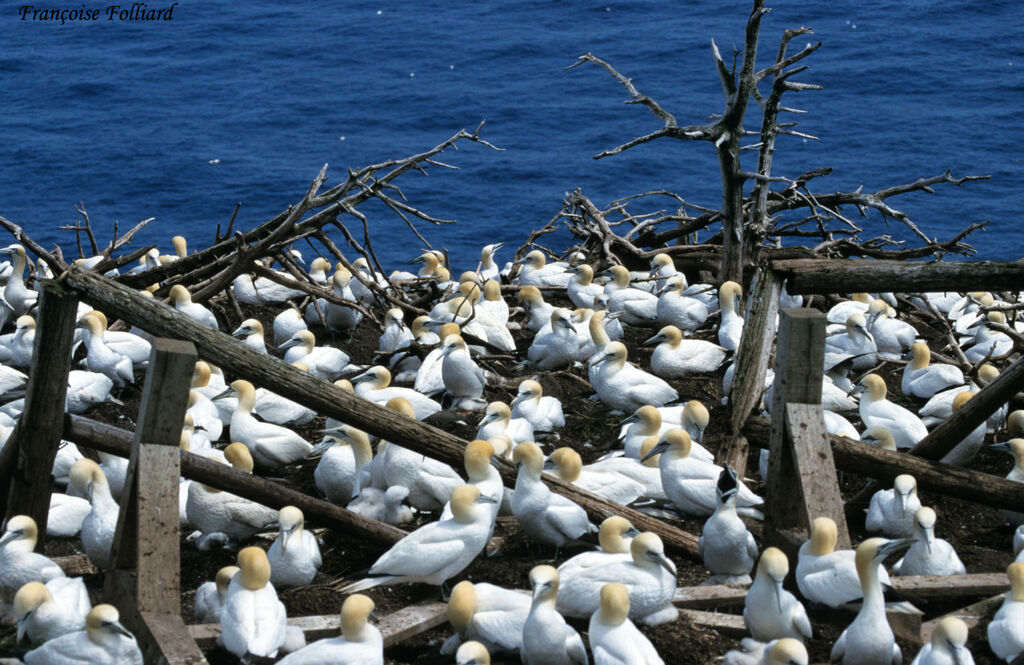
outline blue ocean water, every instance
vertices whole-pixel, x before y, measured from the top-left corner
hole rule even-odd
[[[659,127],[646,109],[623,104],[625,91],[593,64],[564,70],[587,50],[605,58],[685,123],[701,123],[724,106],[709,47],[713,37],[726,55],[741,44],[749,2],[628,0],[593,2],[325,2],[256,0],[240,3],[186,0],[175,5],[172,21],[58,23],[21,20],[14,5],[0,13],[6,43],[0,54],[5,103],[0,118],[0,213],[46,244],[73,248],[74,234],[57,227],[77,221],[74,205],[83,200],[103,241],[117,219],[122,230],[144,218],[157,217],[136,239],[169,250],[169,236],[182,232],[194,247],[206,246],[240,201],[239,228],[252,228],[298,200],[325,161],[335,183],[350,168],[422,151],[486,119],[482,137],[505,150],[498,152],[466,142],[440,158],[460,170],[432,169],[427,177],[408,173],[398,183],[411,204],[457,225],[423,229],[432,244],[447,247],[458,267],[475,264],[479,245],[503,239],[515,245],[558,213],[563,193],[579,187],[600,205],[637,192],[668,188],[699,204],[719,206],[719,167],[710,144],[660,140],[597,162],[592,155]],[[824,90],[787,95],[786,104],[808,110],[797,128],[821,139],[781,138],[774,172],[792,176],[817,167],[834,166],[835,174],[817,183],[819,191],[875,189],[942,173],[992,175],[991,180],[892,199],[930,235],[946,239],[971,222],[992,220],[988,230],[972,238],[983,259],[1015,259],[1024,254],[1018,202],[1024,190],[1022,171],[1024,76],[1023,4],[1016,0],[929,2],[919,0],[810,3],[778,0],[763,22],[759,60],[770,63],[784,28],[810,25],[815,33],[794,42],[823,41],[797,80],[820,84]],[[393,264],[409,259],[421,244],[383,206],[366,206],[382,261]],[[910,237],[897,222],[888,228],[873,215],[865,233]],[[65,6],[105,9],[87,0]],[[756,130],[760,119],[748,113],[747,127]],[[544,243],[557,246],[569,239],[563,234]],[[151,0],[149,9],[171,6]],[[650,204],[673,208],[665,199]]]

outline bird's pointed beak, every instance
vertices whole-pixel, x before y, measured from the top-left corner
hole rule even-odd
[[[514,408],[523,402],[529,397],[529,393],[518,393],[517,395],[510,404],[510,408]]]
[[[281,344],[278,348],[279,351],[283,351],[301,344],[301,340],[297,338],[293,337]]]
[[[990,445],[990,449],[1004,452],[1013,454],[1012,453],[1008,442],[1001,442]]]
[[[643,342],[641,346],[650,346],[659,343],[665,339],[660,333]]]
[[[227,398],[233,396],[237,394],[235,390],[229,386],[225,390],[213,397],[213,401],[222,399]]]
[[[647,556],[657,563],[668,572],[674,576],[677,574],[677,569],[673,562],[666,557],[664,553],[656,552],[649,552]]]
[[[104,626],[109,630],[127,637],[132,638],[132,634],[118,621],[113,621],[104,623]]]
[[[859,384],[846,394],[848,397],[852,397],[858,395],[863,392],[864,392],[865,388],[864,384]]]
[[[20,644],[24,637],[26,629],[25,621],[31,613],[30,611],[23,617],[17,621],[16,644]]]
[[[910,547],[913,543],[915,539],[906,538],[902,539],[890,540],[879,548],[879,552],[884,558],[893,553],[904,551]]]
[[[550,458],[544,461],[543,468],[544,471],[552,471],[557,469],[557,464]]]
[[[634,413],[620,422],[620,426],[622,426],[638,422],[640,418]]]
[[[669,446],[669,442],[663,441],[656,444],[641,460],[641,463],[657,455],[665,452]]]
[[[783,580],[778,580],[774,582],[773,587],[774,592],[777,603],[778,610],[781,614],[782,610]]]

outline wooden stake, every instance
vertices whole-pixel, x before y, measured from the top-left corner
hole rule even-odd
[[[30,515],[38,526],[37,552],[44,547],[52,482],[51,471],[61,441],[62,423],[56,415],[64,412],[78,300],[75,293],[50,280],[40,282],[38,315],[30,376],[28,380],[23,412],[18,425],[4,447],[4,452],[9,454],[8,465],[0,471],[0,483],[10,481],[9,487],[0,487],[0,495],[6,499],[5,514],[7,518],[19,514]]]
[[[205,662],[180,617],[179,485],[180,469],[180,432],[186,409],[190,382],[197,356],[192,343],[156,337],[152,344],[151,355],[126,477],[125,491],[113,543],[112,556],[113,568],[105,578],[105,595],[115,600],[128,627],[134,631],[148,663],[182,665]]]
[[[821,378],[823,370],[825,316],[818,311],[806,309],[784,309],[781,313],[776,358],[776,368],[773,389],[771,438],[765,509],[768,539],[778,543],[792,558],[794,545],[808,537],[811,520],[821,516],[831,517],[836,523],[838,532],[837,548],[849,549],[850,542],[821,404]]]

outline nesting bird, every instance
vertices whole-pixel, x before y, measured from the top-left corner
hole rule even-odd
[[[556,608],[560,582],[558,572],[551,566],[544,565],[534,567],[530,572],[530,581],[532,589],[532,604],[524,625],[522,646],[520,653],[523,665],[588,665],[589,661],[582,639],[576,631],[569,626]]]
[[[382,584],[413,582],[440,585],[466,568],[486,545],[491,526],[491,511],[480,503],[493,503],[493,499],[481,495],[480,490],[473,485],[462,485],[453,490],[451,498],[452,517],[424,525],[403,538],[377,559],[369,571],[370,577],[344,587],[343,592],[356,592]]]
[[[450,654],[467,640],[477,641],[487,648],[488,653],[509,652],[519,652],[523,642],[523,628],[531,607],[531,597],[527,594],[486,583],[474,583],[466,579],[456,584],[449,599],[447,617],[456,634],[446,640],[441,649],[442,654]]]
[[[661,406],[678,398],[678,393],[663,380],[644,371],[627,362],[627,350],[625,345],[620,342],[609,342],[601,355],[591,360],[592,372],[591,381],[600,400],[610,408],[627,412],[631,412],[644,405]]]
[[[566,424],[561,403],[557,398],[544,395],[541,383],[531,379],[526,379],[520,383],[516,397],[510,405],[512,418],[523,418],[530,422],[536,435],[549,434],[561,428]]]
[[[321,639],[294,652],[279,661],[279,665],[324,665],[330,663],[342,663],[354,665],[383,665],[383,639],[378,629],[369,622],[375,607],[373,600],[362,594],[354,594],[345,599],[341,609],[341,637]]]
[[[895,575],[960,575],[966,573],[966,569],[953,548],[946,540],[935,538],[934,527],[936,519],[935,511],[928,507],[921,507],[914,514],[913,543],[902,559],[896,562],[892,568]]]
[[[315,535],[304,529],[304,515],[298,507],[286,506],[278,512],[279,536],[268,550],[267,557],[271,567],[271,582],[275,588],[285,588],[309,584],[313,579],[322,562],[319,546]]]
[[[258,547],[246,547],[239,552],[237,559],[239,570],[231,579],[220,617],[221,630],[220,641],[226,649],[241,658],[249,654],[256,656],[275,657],[286,639],[286,611],[270,581],[271,569],[266,553]]]
[[[41,646],[25,654],[23,658],[24,665],[70,665],[74,663],[88,663],[92,665],[142,665],[143,659],[142,654],[134,637],[119,623],[119,614],[113,606],[106,604],[94,606],[86,617],[85,630],[68,633],[48,641]]]
[[[987,635],[990,648],[997,657],[1010,663],[1024,652],[1024,563],[1014,562],[1007,569],[1007,575],[1010,579],[1011,589],[988,626]]]
[[[917,484],[915,478],[907,473],[895,477],[892,490],[879,490],[872,496],[866,516],[865,527],[869,532],[880,532],[887,537],[893,538],[908,537],[914,534],[915,514],[922,505],[917,495]]]
[[[729,581],[739,578],[749,581],[749,575],[757,558],[758,550],[753,537],[737,514],[736,503],[739,487],[736,473],[727,464],[720,473],[716,488],[717,501],[715,510],[705,523],[699,541],[699,549],[704,565],[712,574],[712,580],[721,578]]]
[[[652,644],[633,624],[629,619],[630,598],[627,588],[622,584],[614,582],[605,585],[600,592],[600,608],[591,615],[588,630],[589,641],[596,665],[663,665],[663,661]]]
[[[514,449],[513,460],[519,468],[511,504],[512,510],[527,536],[536,542],[547,545],[553,545],[558,549],[597,529],[588,519],[585,511],[572,501],[558,494],[554,494],[541,479],[544,462],[543,453],[534,442],[522,442]]]
[[[860,397],[859,411],[861,419],[866,427],[885,427],[893,436],[897,448],[901,449],[910,448],[927,435],[928,431],[921,419],[908,410],[886,399],[886,386],[884,380],[876,374],[868,374],[861,381],[853,393],[865,393]]]
[[[14,616],[17,622],[17,641],[21,642],[23,636],[27,636],[33,643],[40,644],[68,633],[79,631],[85,629],[86,617],[92,607],[84,582],[81,577],[75,578],[58,577],[51,580],[45,584],[38,582],[30,582],[21,587],[13,598]]]
[[[802,544],[799,551],[796,573],[796,581],[801,594],[809,601],[837,608],[862,598],[863,593],[856,563],[856,553],[852,550],[835,550],[837,539],[837,527],[834,521],[826,517],[817,517],[812,522],[810,539]],[[889,585],[889,578],[884,568],[875,573],[882,584]]]
[[[111,549],[119,515],[119,507],[112,496],[105,474],[96,463],[88,459],[81,459],[74,464],[69,475],[70,484],[90,501],[91,507],[90,513],[82,522],[81,536],[83,548],[94,565],[102,571],[111,565]]]
[[[743,615],[745,625],[755,639],[762,642],[783,638],[794,638],[802,641],[812,639],[812,629],[804,606],[793,594],[783,588],[783,583],[789,571],[789,564],[786,555],[779,548],[769,547],[762,553],[755,578],[747,593]]]
[[[44,555],[34,552],[38,536],[38,527],[31,517],[24,515],[17,515],[9,518],[3,535],[0,539],[0,601],[9,602],[20,588],[29,582],[36,581],[45,583],[53,579],[65,577],[63,570],[54,562]]]
[[[230,433],[232,440],[243,443],[250,451],[255,462],[262,466],[275,469],[281,466],[297,462],[305,458],[312,450],[312,445],[295,432],[282,426],[257,420],[251,413],[255,404],[255,389],[250,382],[240,379],[232,382],[229,387],[214,399],[220,399],[237,395],[238,403],[231,418]]]
[[[931,640],[921,648],[910,665],[974,665],[974,660],[972,655],[966,647],[968,636],[968,629],[964,621],[957,617],[947,616],[939,621],[932,634]]]
[[[213,581],[205,582],[197,588],[194,600],[194,611],[197,622],[202,623],[219,623],[221,612],[231,580],[240,569],[236,565],[222,567],[218,570]]]

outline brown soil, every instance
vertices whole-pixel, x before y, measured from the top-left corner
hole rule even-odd
[[[935,507],[940,517],[938,535],[951,541],[970,572],[1003,571],[1011,561],[1009,550],[1011,532],[997,510],[922,492],[922,502]],[[335,588],[338,581],[367,569],[384,550],[375,544],[326,530],[321,533],[324,564],[312,585],[280,593],[290,616],[336,613],[344,597]],[[622,415],[611,414],[598,402],[590,401],[585,368],[569,372],[541,373],[538,377],[546,393],[561,398],[568,421],[558,445],[572,445],[589,461],[613,446]],[[739,647],[739,641],[693,625],[682,619],[654,630],[642,628],[668,663],[714,663],[729,649]],[[513,524],[503,521],[494,534],[506,538],[500,556],[479,558],[451,584],[463,579],[486,581],[508,587],[527,588],[529,570],[541,558]],[[182,612],[187,622],[192,620],[194,589],[211,578],[220,567],[235,563],[233,551],[200,552],[182,541]],[[445,625],[386,650],[387,663],[418,664],[451,662],[437,652],[450,630]],[[424,584],[374,588],[369,592],[382,615],[412,604],[441,599],[438,589]],[[812,612],[815,638],[809,645],[812,662],[827,662],[832,643],[853,615],[830,612]],[[699,399],[712,410],[721,403],[721,372],[714,376],[672,382],[684,399]],[[140,388],[129,387],[121,397],[127,403],[123,409],[105,405],[88,415],[122,427],[133,428]],[[371,363],[379,332],[364,321],[351,341],[337,341],[356,363]],[[279,470],[275,475],[306,492],[317,494],[311,477],[317,461],[313,460]],[[513,379],[487,393],[486,398],[510,401],[519,379],[510,361],[487,361],[488,368]],[[479,414],[460,414],[455,418],[442,415],[431,422],[466,439],[473,435]],[[983,450],[971,467],[1003,476],[1010,470],[1010,457]],[[700,564],[676,557],[680,585],[697,585],[708,576]],[[983,625],[971,631],[970,647],[979,665],[998,662],[988,650]],[[646,367],[650,353],[638,345],[653,332],[631,329],[626,340],[632,360]],[[842,479],[843,494],[848,497],[865,483],[865,479],[847,474]],[[46,551],[55,555],[79,551],[73,542],[51,541]],[[207,654],[211,664],[239,662],[224,650],[216,649]],[[925,608],[924,621],[955,608],[946,604],[933,603]],[[746,473],[754,489],[762,492],[754,453]],[[247,311],[272,331],[273,310]],[[299,431],[310,440],[318,440],[322,419]],[[863,523],[850,523],[853,541],[864,539]],[[700,533],[701,521],[689,520],[680,525],[693,533]],[[902,645],[906,662],[917,652],[916,646]],[[498,657],[494,663],[518,663],[518,657]],[[529,344],[517,332],[517,344],[524,350]],[[254,543],[267,548],[270,540],[257,538]],[[759,525],[750,523],[756,538],[760,535]],[[583,633],[587,622],[572,622]],[[233,329],[240,321],[230,321],[224,329]],[[894,388],[899,380],[890,378]]]

